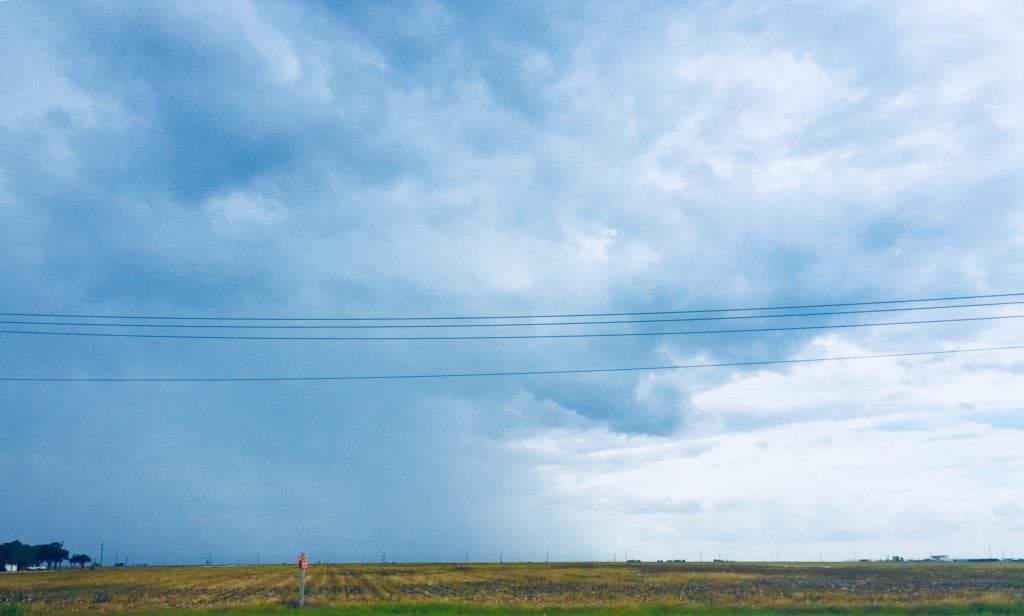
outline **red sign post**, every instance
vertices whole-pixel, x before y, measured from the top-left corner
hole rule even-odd
[[[305,575],[308,565],[309,564],[303,551],[298,558],[298,565],[300,572],[299,605],[301,608],[304,604],[304,595]]]

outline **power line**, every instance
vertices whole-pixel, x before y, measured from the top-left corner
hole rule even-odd
[[[1018,350],[1024,349],[1024,344],[1010,346],[959,349],[829,357],[774,360],[759,360],[715,363],[660,365],[653,366],[513,371],[409,374],[389,375],[355,375],[288,377],[227,377],[129,378],[57,377],[0,377],[0,382],[57,382],[80,383],[208,383],[231,382],[297,382],[434,379],[532,376],[633,372],[660,371],[713,368],[744,367],[817,363],[839,361],[950,355],[957,354]]]
[[[379,317],[246,317],[200,316],[136,315],[84,314],[28,312],[0,312],[2,317],[77,318],[140,320],[218,321],[434,321],[523,319],[643,316],[781,310],[817,309],[862,306],[990,299],[1024,296],[1024,292],[997,294],[970,295],[924,298],[812,304],[780,306],[667,310],[661,311],[607,312],[517,315],[437,316]]]
[[[456,324],[452,323],[344,325],[212,324],[113,322],[46,321],[32,320],[0,320],[0,324],[48,326],[117,328],[207,329],[286,330],[292,329],[309,330],[340,329],[357,330],[392,329],[418,329],[532,327],[668,323],[815,317],[824,316],[843,316],[900,312],[1007,306],[1024,304],[1024,300],[1015,301],[886,308],[859,310],[718,316],[608,320]]]
[[[91,332],[0,329],[0,334],[90,337],[162,339],[279,341],[464,341],[487,340],[556,339],[608,338],[759,333],[896,326],[975,322],[1024,318],[1024,314],[993,316],[863,323],[829,324],[758,328],[637,332],[611,332],[589,333],[489,335],[423,336],[283,336],[211,334],[178,334]]]

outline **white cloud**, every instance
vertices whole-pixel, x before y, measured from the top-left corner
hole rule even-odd
[[[619,122],[647,127],[637,145],[640,149],[636,176],[644,183],[672,192],[704,192],[710,180],[748,184],[751,174],[765,176],[762,165],[774,163],[780,156],[789,159],[790,168],[819,167],[822,157],[835,157],[832,151],[801,153],[800,141],[811,127],[864,97],[843,72],[828,69],[808,55],[798,56],[786,49],[760,47],[755,40],[731,51],[698,51],[678,44],[651,57],[632,57],[622,62],[620,79],[632,85],[631,93],[646,92],[654,103],[618,102],[608,93],[601,94],[612,99],[611,109],[631,116]],[[810,173],[782,178],[777,166],[769,181],[755,181],[754,190],[776,191],[800,189]],[[633,75],[626,71],[638,65],[658,67],[667,75],[652,74],[651,68]],[[637,76],[650,81],[635,84]],[[684,41],[691,33],[676,35]],[[634,116],[645,113],[642,120]]]
[[[45,38],[24,37],[16,42],[15,49],[8,49],[8,62],[2,78],[6,94],[2,97],[4,112],[0,117],[0,127],[10,131],[43,121],[49,116],[77,127],[91,128],[110,115],[107,109],[111,104],[102,94],[77,85],[64,74],[72,67],[67,66],[64,59],[47,47]]]
[[[778,201],[820,209],[824,200],[856,201],[858,207],[880,208],[908,191],[931,192],[1007,172],[1019,158],[1021,140],[1003,132],[1015,130],[1023,90],[1013,68],[1021,52],[1019,15],[986,4],[987,9],[913,4],[875,17],[897,22],[907,38],[894,57],[875,57],[842,39],[817,47],[798,37],[783,38],[782,44],[770,27],[737,40],[728,29],[710,41],[694,19],[660,29],[649,44],[634,45],[617,57],[579,55],[593,63],[604,62],[600,73],[582,61],[566,74],[561,86],[575,109],[589,118],[600,134],[587,135],[592,143],[613,143],[617,155],[629,162],[630,178],[640,187],[662,191],[669,197],[702,201],[756,199],[768,205]],[[908,77],[890,84],[876,73],[881,64]],[[935,60],[928,50],[936,48],[946,51]],[[964,19],[978,27],[959,27]],[[964,48],[964,59],[952,52]],[[736,6],[723,12],[742,13]]]
[[[606,264],[609,260],[609,251],[614,244],[617,231],[613,229],[605,229],[596,234],[590,235],[581,235],[571,238],[572,245],[574,250],[579,257],[585,261],[592,261]]]
[[[986,177],[1015,167],[1021,150],[1020,100],[1024,93],[1024,81],[1014,69],[1024,51],[1021,33],[1024,29],[1024,13],[1014,3],[980,2],[967,4],[951,2],[929,2],[899,7],[894,13],[904,31],[900,51],[909,73],[905,88],[897,98],[900,117],[910,128],[910,135],[941,131],[942,148],[934,159],[937,171],[931,178],[943,180]],[[982,150],[977,147],[980,142],[987,143]]]
[[[770,558],[779,549],[789,558],[848,558],[857,549],[864,557],[881,558],[890,553],[913,555],[936,551],[981,557],[985,545],[1012,545],[1024,538],[1024,525],[1008,514],[1023,496],[1024,433],[1015,420],[1021,409],[1021,351],[801,364],[738,373],[718,383],[690,372],[650,374],[637,386],[637,403],[649,403],[657,388],[678,388],[676,411],[687,420],[676,433],[662,436],[621,434],[598,426],[549,429],[517,441],[514,446],[537,467],[544,480],[545,498],[576,514],[580,524],[593,529],[592,543],[627,549],[642,558],[696,558],[701,548],[707,557],[720,550],[729,558]],[[877,349],[830,334],[811,341],[793,356],[798,358],[878,353]],[[1012,322],[978,336],[974,346],[1013,342],[1020,328]]]
[[[521,443],[521,448],[542,450],[547,497],[578,513],[579,523],[592,525],[592,543],[623,546],[642,558],[697,558],[698,549],[729,550],[728,558],[766,558],[778,548],[790,558],[816,559],[821,549],[831,558],[848,558],[851,550],[861,549],[864,556],[880,558],[887,553],[918,554],[932,549],[977,556],[984,545],[1012,545],[1024,536],[1024,527],[1005,514],[1023,496],[1024,462],[1012,452],[1024,445],[1024,432],[953,421],[938,427],[894,431],[873,420],[825,420],[708,438],[662,437],[615,437],[590,431],[580,444],[581,433],[549,433]],[[615,449],[602,449],[590,438]]]
[[[6,230],[29,273],[0,278],[31,304],[29,278],[75,304],[133,313],[162,300],[177,314],[231,309],[233,314],[496,314],[536,310],[633,310],[937,294],[951,288],[1004,291],[1024,278],[1019,252],[1024,240],[1017,174],[1022,146],[1019,14],[995,5],[914,5],[859,14],[880,42],[840,28],[830,5],[799,17],[819,39],[769,9],[715,3],[689,12],[668,8],[624,20],[612,7],[576,24],[568,18],[551,28],[460,32],[460,6],[426,3],[378,14],[243,3],[165,5],[156,17],[100,7],[104,22],[161,39],[125,80],[111,37],[86,23],[69,45],[58,20],[13,66],[0,128],[30,147],[4,149],[2,194],[20,218],[48,222]],[[338,389],[280,389],[275,396],[224,386],[223,406],[272,413],[286,407],[308,421],[314,454],[337,455],[336,435],[352,429],[399,439],[375,465],[359,459],[301,486],[357,496],[359,476],[407,483],[450,533],[495,512],[431,508],[431,487],[455,489],[468,507],[495,484],[517,540],[578,528],[584,542],[641,557],[731,557],[770,558],[781,543],[803,558],[848,557],[852,549],[971,552],[975,544],[1020,541],[1020,359],[1004,353],[620,376],[586,387],[573,380],[524,381],[522,389],[445,383],[441,402],[422,404],[428,384],[361,389],[351,426],[336,420]],[[312,352],[270,345],[255,353],[194,353],[175,346],[159,357],[115,346],[98,366],[125,366],[141,375],[184,365],[232,373],[439,371],[481,365],[532,368],[630,365],[661,356],[674,363],[706,363],[748,344],[750,353],[782,353],[760,338],[690,339],[422,347],[325,345]],[[801,357],[1005,344],[1022,340],[1020,326],[989,324],[784,340]],[[228,124],[225,168],[212,156],[202,188],[191,185],[192,153],[209,151],[206,133],[172,130],[195,119],[199,127]],[[222,442],[222,431],[204,423],[195,430],[244,467],[246,441]],[[239,494],[212,463],[205,484],[215,505]],[[64,46],[105,51],[84,57],[90,82],[79,80]],[[60,215],[69,194],[91,205],[63,229]],[[109,141],[148,162],[144,169],[106,157]],[[379,537],[406,532],[366,506]],[[72,189],[54,197],[45,177],[61,173]],[[165,109],[153,99],[165,88],[184,93]],[[123,108],[138,114],[140,130],[126,135]],[[77,162],[90,161],[90,181],[75,186]],[[103,258],[78,258],[74,245],[107,250]],[[383,34],[364,21],[395,17]],[[446,446],[454,442],[477,445],[456,457]],[[430,558],[442,549],[416,534]],[[412,465],[422,473],[413,486],[404,471]],[[415,407],[423,424],[401,413]]]
[[[257,193],[245,192],[234,192],[222,197],[211,198],[203,206],[211,225],[219,232],[229,234],[244,234],[255,228],[266,228],[282,222],[287,218],[287,214],[281,204]]]
[[[699,416],[781,422],[857,417],[962,416],[977,412],[994,413],[1013,411],[1020,406],[1016,384],[1020,371],[1020,351],[1011,351],[822,362],[763,368],[750,372],[737,372],[726,382],[707,386],[689,396],[691,412]],[[919,331],[914,335],[877,332],[868,339],[857,342],[832,334],[814,338],[795,354],[796,359],[877,355],[893,349],[897,352],[998,347],[1021,342],[1020,324],[1011,320],[958,342],[934,339]],[[663,385],[682,378],[678,386],[680,392],[692,391],[692,383],[682,375],[662,375]]]
[[[760,141],[792,136],[835,108],[863,96],[852,91],[841,76],[827,70],[811,57],[798,57],[786,49],[763,49],[755,47],[741,52],[706,52],[693,59],[683,59],[675,75],[683,82],[713,100],[739,102],[739,111],[732,116],[733,123],[725,129],[730,136],[746,141]]]
[[[88,64],[68,57],[60,50],[59,40],[51,30],[55,25],[43,20],[30,20],[22,29],[9,26],[0,31],[0,56],[5,57],[5,68],[0,74],[0,129],[8,142],[19,147],[20,157],[35,164],[35,169],[62,183],[75,182],[82,159],[96,153],[82,152],[77,140],[86,132],[101,130],[116,133],[130,127],[137,119],[127,106],[103,90],[82,82],[84,70],[88,70]]]

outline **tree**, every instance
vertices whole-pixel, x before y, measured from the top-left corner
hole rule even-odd
[[[32,546],[38,560],[46,563],[48,569],[59,567],[62,562],[68,559],[69,552],[63,548],[63,542],[53,542],[49,544]]]
[[[90,556],[83,554],[75,554],[68,559],[71,564],[79,564],[83,571],[86,563],[93,562]]]
[[[3,557],[6,564],[14,564],[20,570],[39,564],[42,561],[38,559],[34,548],[19,541],[19,539],[2,545]]]

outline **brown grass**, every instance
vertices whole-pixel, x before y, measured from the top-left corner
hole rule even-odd
[[[776,564],[647,563],[641,564],[534,564],[310,565],[306,581],[306,604],[320,606],[351,606],[400,602],[404,604],[448,602],[473,606],[521,608],[550,607],[562,608],[648,606],[785,609],[802,608],[833,609],[930,605],[1024,605],[1024,563]],[[298,570],[292,565],[224,567],[149,567],[0,574],[0,605],[20,604],[33,612],[55,613],[140,611],[170,609],[189,610],[289,605],[298,598]]]

